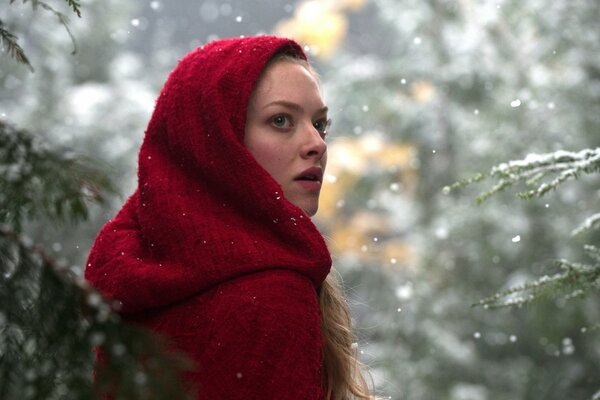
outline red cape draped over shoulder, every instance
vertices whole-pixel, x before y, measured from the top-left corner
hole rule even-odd
[[[317,290],[330,270],[331,258],[321,234],[303,211],[285,199],[281,188],[244,147],[243,140],[247,107],[253,90],[268,60],[274,55],[283,52],[306,58],[300,46],[295,41],[269,36],[218,40],[188,53],[170,74],[159,96],[139,154],[138,187],[116,216],[103,227],[95,241],[87,263],[85,278],[105,295],[120,302],[122,318],[147,327],[169,338],[176,348],[186,353],[197,366],[186,378],[197,388],[197,399],[322,399],[321,382],[322,345]]]

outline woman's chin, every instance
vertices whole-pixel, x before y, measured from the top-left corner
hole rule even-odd
[[[318,203],[312,202],[304,202],[304,204],[294,204],[303,210],[309,217],[313,217],[317,212],[318,208]]]

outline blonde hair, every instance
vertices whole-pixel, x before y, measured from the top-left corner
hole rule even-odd
[[[322,284],[319,290],[319,301],[321,313],[321,329],[325,344],[323,350],[322,384],[325,391],[326,400],[375,399],[370,393],[366,377],[368,375],[365,367],[357,358],[357,352],[356,339],[353,333],[349,308],[339,283],[335,276],[336,272],[332,270]],[[292,54],[284,53],[278,53],[269,60],[263,70],[263,74],[272,65],[279,62],[289,62],[301,65],[305,68],[319,81],[319,76],[306,60]]]
[[[373,399],[370,393],[366,378],[366,370],[362,363],[357,359],[357,353],[356,339],[353,333],[350,314],[347,303],[339,284],[334,275],[336,272],[332,270],[323,283],[319,292],[319,302],[321,310],[321,329],[326,342],[324,346],[324,356],[322,373],[323,385],[326,391],[326,400],[331,399],[333,395],[336,400],[359,399]]]

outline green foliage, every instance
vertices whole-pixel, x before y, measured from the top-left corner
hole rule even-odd
[[[26,65],[33,73],[34,69],[24,51],[17,42],[18,38],[5,27],[4,23],[0,20],[0,38],[4,47],[9,55],[11,57],[17,61]],[[71,54],[76,54],[77,50],[76,42],[68,25],[68,17],[64,14],[58,11],[46,2],[38,0],[31,0],[30,2],[34,10],[40,7],[56,16],[59,22],[66,30],[73,44],[73,50]],[[81,5],[79,1],[75,0],[65,0],[67,4],[78,17],[81,17]],[[21,4],[26,4],[30,0],[23,0]],[[13,4],[16,0],[10,0],[9,5]]]
[[[536,190],[540,185],[526,186],[527,178],[479,207],[443,187],[479,171],[484,172],[488,190],[500,180],[489,176],[489,168],[518,154],[549,153],[558,149],[594,149],[600,146],[600,122],[596,55],[600,52],[599,8],[595,0],[568,2],[464,2],[401,0],[373,0],[359,18],[360,29],[349,29],[348,46],[332,57],[323,75],[331,110],[335,108],[336,133],[357,141],[378,130],[385,139],[384,145],[406,144],[415,148],[415,192],[406,184],[397,192],[379,183],[387,176],[366,174],[352,189],[354,201],[344,198],[343,214],[360,213],[348,229],[359,230],[363,221],[372,226],[348,253],[338,255],[338,266],[363,305],[354,308],[355,321],[364,328],[366,362],[370,362],[381,394],[409,400],[434,399],[552,399],[588,399],[598,390],[596,336],[590,329],[598,320],[598,292],[568,303],[561,300],[574,290],[567,289],[532,307],[492,311],[468,305],[499,291],[545,275],[567,272],[564,267],[545,264],[541,260],[566,259],[573,263],[595,265],[581,250],[586,242],[600,247],[597,230],[569,239],[570,230],[585,219],[592,229],[599,224],[587,217],[598,212],[597,174],[578,173],[583,179],[574,183],[571,175],[556,191],[530,201],[506,203],[505,199],[515,192]],[[380,248],[383,256],[381,262],[364,265],[359,256]],[[549,183],[560,174],[549,171],[538,183]],[[413,259],[399,257],[407,246],[412,251]],[[462,191],[469,194],[484,186],[481,182]],[[381,218],[363,218],[378,213]],[[390,173],[404,170],[400,165]],[[519,233],[522,241],[512,241]],[[390,266],[391,256],[398,262]]]
[[[584,297],[591,292],[600,290],[600,248],[587,244],[584,249],[593,260],[593,264],[572,263],[566,260],[558,260],[555,264],[563,270],[551,276],[545,276],[520,286],[516,286],[479,301],[473,306],[482,306],[486,308],[498,308],[510,306],[522,306],[537,300],[550,298],[568,300]]]
[[[64,265],[57,262],[29,239],[12,231],[7,226],[0,226],[0,305],[0,399],[98,399],[104,393],[112,393],[115,399],[184,399],[186,395],[178,380],[178,373],[189,366],[179,355],[164,353],[165,343],[160,339],[138,328],[122,324],[106,299],[76,276]],[[96,369],[96,382],[92,383],[93,350],[97,345],[105,353],[104,362]]]
[[[576,229],[573,230],[571,234],[572,236],[576,236],[584,232],[600,228],[600,213],[597,213],[585,219],[585,221],[579,225]]]
[[[0,399],[94,399],[107,392],[113,394],[115,399],[184,399],[187,395],[177,376],[190,365],[179,355],[166,351],[164,341],[147,332],[122,323],[112,304],[77,276],[66,266],[56,261],[40,246],[21,234],[23,222],[43,216],[55,223],[87,220],[89,202],[102,203],[114,189],[106,176],[89,160],[62,149],[53,149],[37,136],[1,121],[0,129]],[[91,382],[95,347],[103,348],[104,360],[96,370],[96,381]]]
[[[525,159],[501,164],[492,168],[488,174],[479,174],[472,178],[457,182],[445,190],[450,190],[462,187],[489,178],[499,181],[489,190],[476,197],[477,203],[481,203],[497,193],[510,187],[519,182],[523,182],[529,187],[534,188],[516,193],[520,199],[529,199],[542,196],[555,189],[563,183],[570,179],[576,179],[582,174],[591,174],[600,172],[600,148],[594,149],[585,149],[579,152],[559,151],[542,155],[530,154]],[[551,176],[551,180],[540,183],[542,179]]]
[[[56,226],[85,221],[90,217],[89,204],[106,204],[108,199],[116,190],[101,165],[68,149],[52,146],[39,135],[15,127],[0,119],[0,399],[101,399],[107,394],[116,399],[187,399],[190,391],[182,385],[180,375],[192,366],[185,357],[170,349],[164,339],[142,329],[122,322],[118,312],[118,305],[105,298],[77,275],[78,267],[69,268],[64,262],[56,260],[41,246],[22,233],[35,221],[44,220]],[[33,69],[14,35],[0,22],[0,35],[9,55]],[[31,0],[33,10],[40,7],[56,16],[74,41],[68,26],[68,18],[44,1]],[[67,0],[67,5],[81,17],[79,1]],[[100,361],[95,365],[96,354]]]
[[[67,4],[78,17],[81,17],[81,5],[79,1],[75,0],[64,0]],[[40,6],[55,13],[57,12],[49,5],[45,2],[38,0],[31,0],[31,5],[34,9]],[[22,3],[25,4],[29,2],[30,0],[22,0]],[[16,0],[10,0],[8,4],[13,4]]]
[[[75,0],[65,0],[67,3],[71,8],[77,15],[77,16],[81,18],[81,9],[80,11],[81,6],[80,2]]]
[[[13,34],[5,28],[3,23],[0,19],[0,38],[5,49],[9,56],[13,58],[19,62],[24,64],[29,67],[30,70],[33,71],[33,67],[22,49],[17,42],[18,38]]]
[[[494,179],[498,181],[491,189],[477,196],[476,201],[480,204],[494,195],[518,183],[524,183],[529,189],[517,193],[517,197],[527,200],[543,196],[556,189],[567,180],[576,179],[584,174],[600,173],[600,148],[583,150],[578,152],[559,151],[542,155],[530,154],[524,159],[501,164],[492,168],[488,174],[479,174],[473,178],[460,181],[444,189],[448,191],[488,179]],[[593,261],[593,264],[575,263],[565,260],[559,260],[554,263],[563,270],[551,276],[543,276],[531,282],[513,287],[481,300],[473,305],[494,308],[513,306],[520,306],[545,298],[562,298],[566,300],[583,297],[591,292],[600,290],[600,249],[592,245],[585,245],[584,250]],[[598,227],[600,220],[600,212],[588,218],[578,227],[572,231],[572,236]]]
[[[19,130],[0,119],[0,223],[10,225],[17,231],[21,231],[24,220],[44,216],[58,222],[63,221],[79,222],[86,219],[88,215],[87,202],[104,203],[107,195],[116,191],[105,175],[86,157],[78,156],[68,151],[54,150],[38,136],[23,130]]]

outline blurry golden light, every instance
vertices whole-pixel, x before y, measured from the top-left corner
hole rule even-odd
[[[388,145],[378,153],[378,159],[381,165],[388,167],[410,168],[414,164],[414,160],[416,156],[416,152],[413,146],[405,144],[397,144],[395,145]]]
[[[326,228],[329,246],[333,254],[346,254],[351,255],[364,265],[379,265],[391,268],[403,268],[414,264],[416,258],[412,245],[397,235],[387,215],[375,209],[359,208],[355,205],[347,205],[346,200],[357,201],[354,193],[367,170],[374,171],[386,175],[386,181],[391,177],[394,183],[386,186],[398,196],[411,196],[415,194],[418,175],[415,166],[416,151],[413,145],[405,143],[394,143],[388,140],[383,133],[374,131],[365,133],[358,137],[341,137],[331,142],[328,147],[329,159],[317,217]]]
[[[363,150],[360,143],[355,140],[348,138],[342,138],[334,142],[328,147],[329,161],[328,169],[334,176],[341,170],[347,170],[354,174],[359,174],[363,171],[367,161],[367,155]]]
[[[343,199],[346,193],[355,185],[358,178],[358,175],[340,171],[340,175],[336,175],[336,182],[326,181],[320,195],[319,204],[319,217],[326,219],[333,218],[338,212],[341,207],[344,203]]]
[[[361,136],[360,140],[360,146],[363,151],[369,155],[373,155],[378,154],[385,148],[385,143],[382,134],[375,132],[370,132]]]
[[[393,268],[409,266],[413,265],[416,261],[416,255],[412,246],[408,243],[398,238],[390,240],[383,244],[381,252],[381,258],[384,262],[384,265]]]
[[[301,43],[310,47],[311,53],[318,57],[326,58],[331,56],[346,35],[348,22],[344,14],[330,6],[330,2],[313,0],[301,3],[291,19],[284,20],[277,24],[274,31],[277,35],[290,37],[295,39]]]
[[[436,89],[434,85],[430,82],[421,80],[416,82],[412,86],[412,94],[415,99],[419,102],[427,102],[432,100],[436,94]]]
[[[340,8],[346,8],[351,10],[352,11],[357,11],[363,8],[366,3],[366,0],[334,0],[334,2],[338,3]]]

